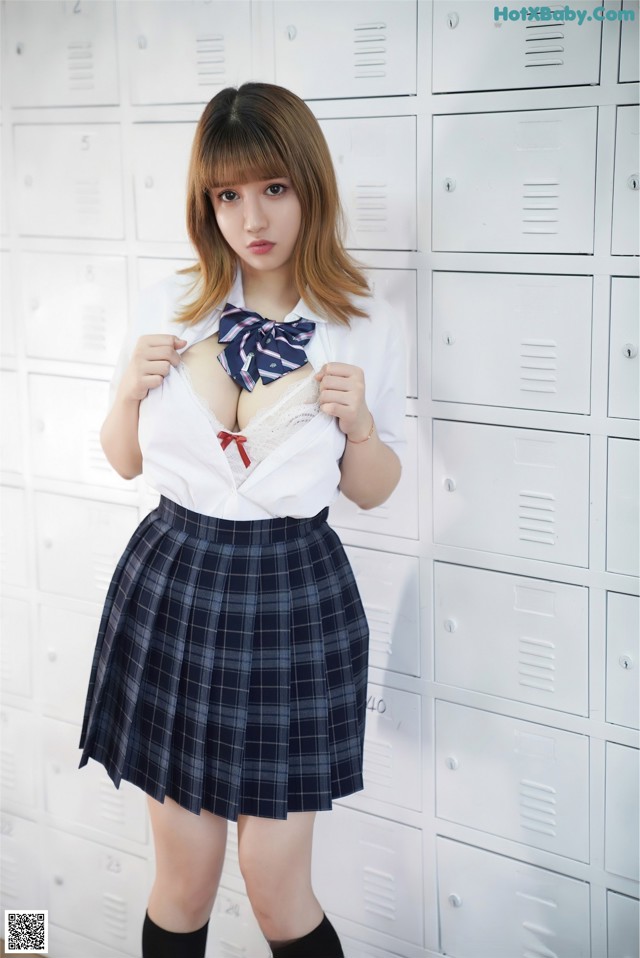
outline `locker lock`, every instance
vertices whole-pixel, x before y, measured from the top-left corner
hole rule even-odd
[[[450,493],[456,489],[456,483],[454,479],[448,476],[444,481],[444,486]]]
[[[153,188],[154,183],[153,178],[153,177],[149,175],[145,177],[144,182],[144,186],[148,189]]]
[[[448,29],[454,29],[458,26],[459,22],[459,15],[455,12],[449,12],[446,17]]]
[[[624,654],[619,657],[619,665],[625,670],[631,670],[633,667],[633,660],[628,654]]]
[[[456,621],[451,619],[444,620],[443,626],[446,632],[451,633],[455,632],[457,629],[457,625]]]
[[[16,46],[16,53],[21,56],[24,51],[24,45],[22,42],[18,42]]]
[[[623,355],[627,358],[634,358],[637,356],[638,350],[637,346],[632,343],[625,343],[622,348]]]
[[[293,41],[297,36],[297,28],[291,24],[286,27],[286,31],[287,37],[289,41]]]
[[[459,908],[462,904],[462,900],[460,896],[456,894],[452,894],[448,896],[448,900],[451,906],[455,908]]]
[[[147,48],[147,38],[143,35],[139,35],[137,39],[138,48],[142,50]]]
[[[64,880],[62,876],[58,875],[54,875],[54,882],[55,884],[60,886],[64,884]]]
[[[456,187],[456,182],[454,179],[447,177],[443,182],[444,190],[447,192],[453,192]]]
[[[457,770],[459,766],[458,760],[453,756],[448,756],[445,761],[445,766],[451,770]]]
[[[57,660],[57,653],[54,649],[50,649],[48,652],[48,656],[47,656],[49,661],[53,662]]]
[[[636,173],[629,176],[627,182],[628,186],[631,190],[636,191],[640,188],[640,175]]]

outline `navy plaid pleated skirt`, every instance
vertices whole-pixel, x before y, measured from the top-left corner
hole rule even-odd
[[[241,814],[285,820],[289,812],[331,809],[332,800],[362,789],[369,631],[354,575],[338,536],[327,523],[328,508],[309,519],[281,518],[251,521],[223,520],[201,515],[162,497],[159,506],[142,520],[120,558],[108,590],[93,658],[80,741],[80,769],[92,758],[102,764],[117,788],[125,778],[162,803],[166,795],[197,815],[202,808],[233,821]]]

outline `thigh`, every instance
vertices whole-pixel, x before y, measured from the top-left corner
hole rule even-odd
[[[147,795],[149,813],[153,832],[156,860],[156,868],[159,875],[181,877],[188,876],[192,881],[205,880],[217,883],[223,867],[227,835],[227,820],[204,810],[197,815],[182,807],[169,797],[162,803]]]
[[[282,874],[291,874],[295,871],[299,880],[310,879],[313,834],[316,812],[297,812],[289,814],[286,820],[280,820],[242,815],[238,816],[238,854],[241,870],[245,878],[267,873],[276,879]]]

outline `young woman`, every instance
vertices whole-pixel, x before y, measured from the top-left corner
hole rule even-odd
[[[405,394],[402,331],[388,306],[371,295],[363,274],[341,245],[338,190],[328,149],[318,123],[302,100],[277,85],[251,83],[221,91],[207,106],[197,126],[189,169],[187,223],[199,262],[144,291],[113,378],[111,406],[100,436],[109,463],[126,479],[141,474],[160,495],[160,504],[139,524],[117,566],[107,595],[93,661],[80,743],[82,768],[90,757],[103,764],[117,788],[123,778],[146,791],[158,869],[143,926],[143,958],[202,958],[224,858],[228,820],[237,821],[239,862],[253,911],[276,958],[342,957],[340,942],[311,887],[311,849],[315,813],[332,808],[332,800],[363,789],[362,769],[369,633],[357,586],[339,538],[327,523],[328,507],[340,491],[365,510],[385,502],[399,481]]]

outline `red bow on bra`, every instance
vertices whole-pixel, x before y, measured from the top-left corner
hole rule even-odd
[[[235,441],[241,458],[245,466],[248,467],[251,461],[244,447],[244,444],[247,440],[244,435],[231,433],[226,431],[221,431],[216,435],[221,441],[221,447],[223,452],[231,442]]]

